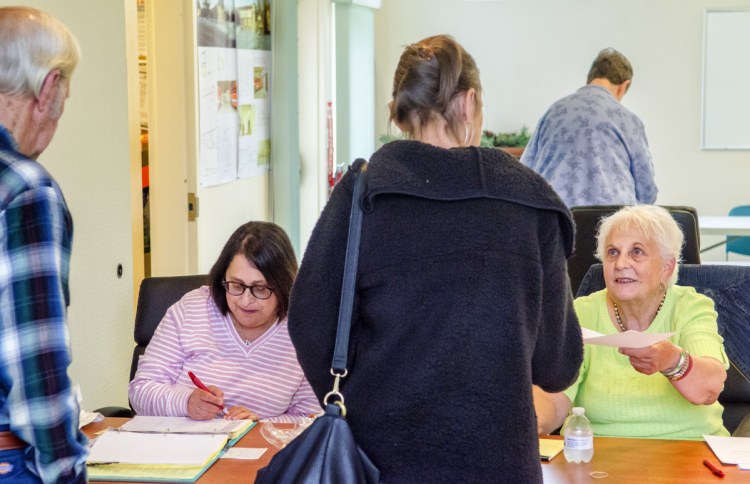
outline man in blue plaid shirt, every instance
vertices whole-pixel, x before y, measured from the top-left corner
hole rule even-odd
[[[72,220],[59,186],[44,168],[35,161],[52,139],[63,111],[70,84],[70,78],[80,56],[78,42],[64,25],[44,12],[24,7],[0,7],[0,483],[86,483],[87,438],[78,430],[79,406],[67,373],[70,362],[69,337],[65,319],[69,298],[68,281],[72,236]]]

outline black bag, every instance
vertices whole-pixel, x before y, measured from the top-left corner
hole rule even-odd
[[[362,159],[354,190],[345,262],[337,333],[331,371],[335,378],[333,388],[324,398],[325,414],[319,417],[303,432],[274,456],[268,466],[258,471],[255,484],[309,483],[314,484],[376,484],[380,482],[380,471],[357,445],[345,417],[346,409],[343,396],[339,391],[340,379],[347,375],[347,354],[354,295],[354,285],[358,260],[362,215],[361,203],[364,189],[364,180],[367,164]]]
[[[357,445],[346,420],[340,414],[341,409],[338,404],[327,404],[324,416],[317,417],[311,426],[273,457],[269,465],[258,471],[255,483],[308,483],[312,484],[325,483],[331,484],[378,483],[380,472]]]

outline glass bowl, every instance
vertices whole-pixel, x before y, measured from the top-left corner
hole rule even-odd
[[[262,423],[260,431],[262,436],[271,444],[278,448],[283,448],[310,425],[314,419],[306,417],[301,417],[292,422],[278,422],[266,421]]]

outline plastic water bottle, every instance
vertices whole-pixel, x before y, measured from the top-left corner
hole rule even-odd
[[[574,407],[572,410],[572,415],[568,418],[563,427],[561,433],[564,438],[564,455],[567,461],[577,463],[584,462],[589,463],[593,456],[593,430],[591,425],[584,413],[585,411],[583,407]]]

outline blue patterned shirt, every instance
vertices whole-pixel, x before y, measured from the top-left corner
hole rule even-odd
[[[65,320],[69,300],[68,279],[72,237],[72,220],[59,186],[41,165],[18,152],[14,139],[4,126],[0,125],[0,425],[30,444],[25,455],[27,467],[46,483],[74,483],[86,481],[85,460],[88,454],[86,436],[78,429],[79,407],[67,373],[71,360],[68,331]]]
[[[538,173],[549,182],[568,207],[577,206],[651,204],[655,202],[658,190],[655,183],[653,165],[642,121],[633,113],[626,108],[603,86],[587,85],[553,104],[539,122],[521,158],[521,162]]]

